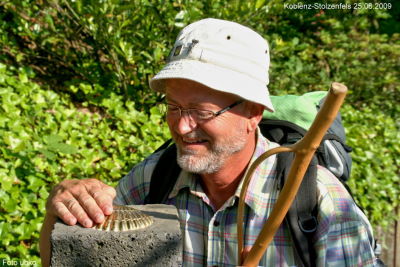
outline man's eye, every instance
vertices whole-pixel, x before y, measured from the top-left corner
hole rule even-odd
[[[174,112],[179,111],[179,107],[172,105],[168,105],[168,111]]]
[[[200,119],[208,119],[212,117],[213,115],[213,113],[209,111],[203,110],[196,110],[196,116]]]

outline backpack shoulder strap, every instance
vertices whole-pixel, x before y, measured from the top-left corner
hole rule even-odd
[[[295,143],[302,138],[306,134],[306,130],[295,124],[291,122],[282,120],[271,119],[267,119],[263,118],[259,125],[261,132],[268,140],[281,144],[291,144]]]
[[[298,192],[294,201],[286,216],[285,220],[289,227],[292,238],[295,248],[295,255],[297,263],[301,266],[310,267],[315,266],[316,251],[313,245],[312,238],[316,230],[318,222],[316,218],[317,208],[317,186],[316,182],[317,170],[317,158],[314,156],[308,168]],[[277,176],[281,181],[281,188],[287,179],[291,164],[294,158],[294,153],[287,152],[277,154]]]
[[[175,184],[181,170],[176,160],[177,155],[176,144],[168,145],[172,142],[169,140],[165,143],[155,152],[165,149],[158,161],[154,169],[151,177],[150,186],[149,192],[145,199],[145,204],[153,204],[164,203],[167,199]]]

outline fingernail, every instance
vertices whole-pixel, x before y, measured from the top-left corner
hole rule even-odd
[[[113,210],[111,206],[107,206],[106,205],[105,210],[106,215],[110,215],[113,211]]]
[[[75,218],[71,218],[67,220],[67,224],[71,225],[75,225],[76,223],[76,219]]]
[[[92,221],[88,219],[83,222],[84,227],[91,227],[92,225]]]
[[[103,214],[98,214],[95,216],[95,220],[98,224],[99,223],[103,222],[104,218]]]

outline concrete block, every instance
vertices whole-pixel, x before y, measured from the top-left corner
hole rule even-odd
[[[182,266],[182,240],[177,211],[174,206],[157,204],[155,205],[132,206],[155,218],[153,224],[147,228],[123,232],[111,232],[85,228],[78,226],[69,226],[61,222],[57,222],[51,236],[51,245],[52,249],[51,266],[55,267],[70,266],[150,266]]]

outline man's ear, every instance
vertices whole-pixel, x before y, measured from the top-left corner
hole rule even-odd
[[[248,121],[247,128],[248,132],[253,132],[256,130],[259,123],[262,119],[263,114],[264,110],[264,106],[261,105],[253,102],[246,101],[245,107],[247,112],[247,117]]]

